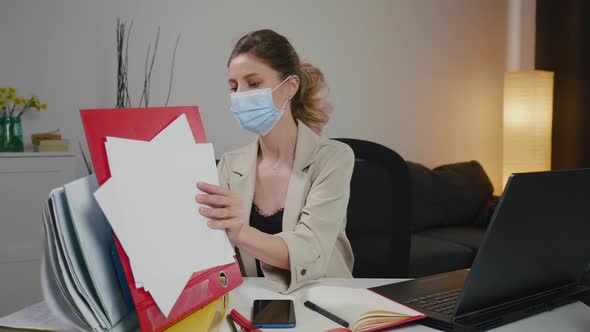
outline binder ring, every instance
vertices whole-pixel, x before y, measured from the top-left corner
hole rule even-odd
[[[228,284],[228,278],[225,272],[223,271],[222,270],[219,274],[219,279],[220,285],[224,288],[226,288]]]

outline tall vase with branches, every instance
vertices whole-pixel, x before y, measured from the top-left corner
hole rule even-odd
[[[117,50],[117,93],[116,108],[127,108],[132,107],[132,104],[129,92],[128,73],[129,64],[128,55],[129,41],[133,25],[133,20],[129,24],[117,19],[116,39],[117,43],[116,52]],[[150,99],[150,89],[152,74],[156,58],[160,36],[160,27],[158,27],[154,44],[153,51],[150,43],[147,48],[147,52],[145,60],[143,87],[139,100],[138,107],[149,107]],[[169,102],[171,94],[176,54],[181,35],[178,34],[172,56],[170,76],[167,96],[164,105],[167,106]]]

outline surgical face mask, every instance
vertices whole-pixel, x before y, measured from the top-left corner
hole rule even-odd
[[[264,136],[268,134],[276,124],[282,115],[287,104],[291,98],[286,100],[281,109],[277,109],[273,102],[272,92],[278,88],[288,80],[292,76],[289,76],[276,87],[273,89],[268,88],[234,93],[231,94],[231,109],[234,116],[237,120],[242,128],[246,129],[259,135]]]

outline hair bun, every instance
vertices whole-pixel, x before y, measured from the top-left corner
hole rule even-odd
[[[293,114],[296,119],[300,120],[316,132],[320,133],[323,128],[330,118],[330,114],[333,110],[331,106],[325,99],[324,93],[326,89],[325,77],[319,68],[307,62],[302,62],[299,69],[300,83],[300,88],[293,100],[292,106]]]

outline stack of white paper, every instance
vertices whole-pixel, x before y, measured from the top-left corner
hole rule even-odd
[[[197,182],[219,183],[212,144],[196,144],[184,113],[149,142],[128,139],[108,137],[105,146],[107,153],[111,178],[95,192],[95,197],[128,256],[137,287],[142,287],[149,292],[164,315],[168,315],[179,296],[194,272],[234,262],[234,251],[224,231],[209,228],[204,217],[199,214],[195,197],[199,192],[196,186]]]
[[[52,191],[43,211],[44,229],[44,255],[42,259],[41,282],[44,298],[48,306],[56,317],[71,329],[99,331],[126,331],[137,326],[137,319],[133,309],[125,304],[113,265],[110,258],[110,248],[113,243],[112,232],[92,194],[98,187],[95,176],[90,176],[65,185]]]
[[[63,324],[60,320],[57,320],[45,302],[40,302],[35,304],[7,316],[0,318],[0,331],[21,331],[32,332],[36,330],[41,331],[61,331],[66,332],[75,331],[68,325]]]

